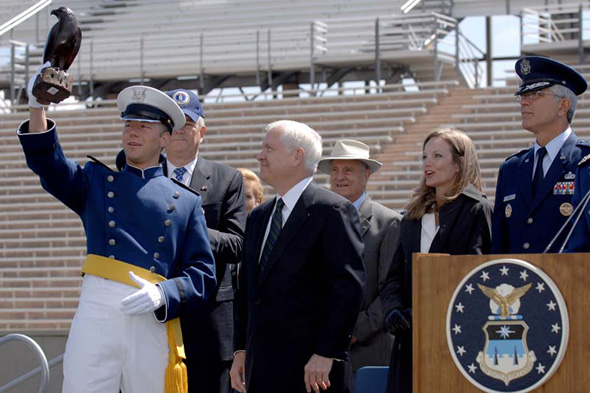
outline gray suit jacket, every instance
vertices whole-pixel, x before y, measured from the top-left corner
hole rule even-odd
[[[354,335],[358,341],[351,347],[351,358],[354,371],[364,366],[388,366],[394,337],[384,330],[384,320],[380,295],[380,291],[385,282],[388,270],[399,241],[401,215],[373,201],[367,196],[360,207],[359,213],[365,250],[364,258],[366,277],[366,289],[358,320],[355,328]]]

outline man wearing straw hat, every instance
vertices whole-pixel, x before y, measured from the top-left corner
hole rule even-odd
[[[55,121],[46,118],[45,111],[32,94],[32,83],[28,83],[30,119],[19,126],[18,133],[28,165],[40,178],[45,189],[80,216],[87,234],[87,258],[82,269],[84,274],[79,305],[73,320],[65,351],[63,393],[98,393],[122,391],[126,393],[173,393],[186,392],[186,370],[181,361],[184,355],[178,317],[198,309],[205,302],[216,286],[215,269],[200,198],[195,193],[165,177],[158,161],[161,149],[167,145],[172,130],[182,126],[185,120],[184,114],[172,99],[158,90],[145,86],[133,86],[125,89],[118,95],[117,106],[124,122],[122,140],[128,163],[121,172],[115,172],[94,158],[83,167],[65,156],[58,139]]]
[[[331,156],[321,159],[318,164],[318,169],[330,176],[331,190],[348,199],[357,209],[361,224],[361,231],[365,247],[364,259],[366,278],[366,291],[352,339],[351,360],[353,371],[365,366],[388,366],[394,337],[385,331],[380,296],[380,290],[384,282],[395,251],[399,241],[401,215],[371,200],[366,190],[370,176],[381,168],[382,164],[370,158],[370,148],[360,141],[342,139],[335,143]]]

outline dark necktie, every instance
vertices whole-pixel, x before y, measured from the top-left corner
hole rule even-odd
[[[264,271],[269,259],[269,257],[279,235],[282,228],[282,211],[284,204],[283,200],[279,198],[276,203],[276,208],[272,218],[270,229],[263,249],[260,261],[260,276]]]
[[[543,167],[543,159],[547,152],[546,147],[542,147],[536,151],[537,161],[535,171],[533,178],[533,196],[535,196],[538,191],[541,187],[544,178]]]
[[[187,170],[185,167],[178,167],[180,168],[176,168],[173,172],[174,175],[176,180],[180,181],[178,182],[183,182],[183,177]]]

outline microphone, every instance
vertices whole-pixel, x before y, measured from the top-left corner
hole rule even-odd
[[[590,200],[590,189],[582,199],[578,205],[571,214],[566,221],[561,227],[557,233],[552,239],[543,252],[543,254],[547,253],[564,230],[574,217],[576,218],[561,247],[557,253],[562,253],[572,234],[584,212]]]

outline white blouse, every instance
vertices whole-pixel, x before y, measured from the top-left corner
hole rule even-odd
[[[433,240],[435,236],[439,229],[439,226],[436,224],[435,213],[427,213],[422,216],[421,223],[421,229],[420,252],[423,253],[428,253],[430,249]]]

